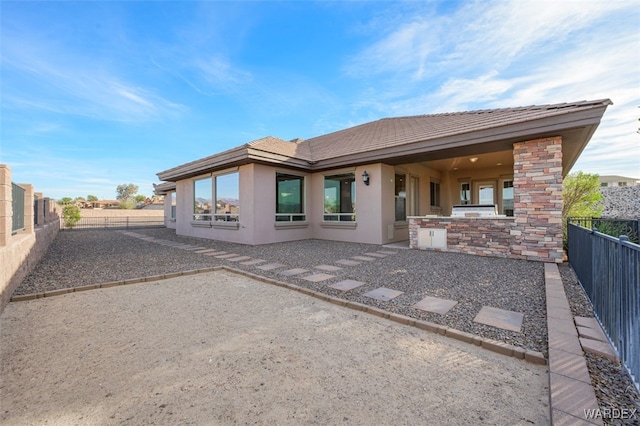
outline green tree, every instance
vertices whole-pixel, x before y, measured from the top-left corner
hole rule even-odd
[[[135,206],[135,202],[134,197],[138,190],[138,186],[131,183],[129,184],[124,184],[118,185],[116,191],[117,195],[116,198],[120,203],[120,208],[125,209],[133,209]]]
[[[601,202],[602,198],[600,191],[599,175],[595,174],[590,174],[580,171],[566,176],[563,182],[563,210],[562,215],[564,223],[570,217],[601,217],[603,206]]]
[[[87,197],[87,201],[94,202],[95,202],[99,201],[97,196],[93,195],[88,195]]]
[[[64,197],[57,201],[58,204],[63,206],[66,205],[67,205],[73,202],[73,199],[69,197]]]
[[[80,208],[73,204],[66,204],[63,208],[63,219],[65,227],[73,228],[76,224],[81,218]]]
[[[145,201],[146,200],[146,196],[139,194],[135,196],[135,200],[137,203],[141,203]]]

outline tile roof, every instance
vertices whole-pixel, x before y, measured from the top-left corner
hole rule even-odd
[[[305,142],[311,146],[314,161],[319,161],[343,155],[361,153],[385,148],[396,147],[422,141],[432,140],[531,121],[543,118],[568,114],[577,110],[603,106],[612,103],[607,99],[595,101],[586,101],[548,105],[473,111],[390,118],[382,119],[306,140]]]
[[[498,109],[490,109],[462,112],[386,118],[305,140],[297,139],[289,141],[270,136],[253,141],[239,147],[157,173],[160,179],[173,181],[229,166],[257,162],[275,163],[308,170],[320,169],[363,161],[377,161],[432,151],[500,140],[506,143],[528,136],[556,135],[573,130],[571,136],[579,146],[571,154],[577,157],[595,130],[607,106],[613,104],[608,98],[600,100]]]

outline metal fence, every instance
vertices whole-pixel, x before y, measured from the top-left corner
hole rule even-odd
[[[21,230],[25,229],[25,189],[17,185],[12,182],[12,208],[13,212],[12,223],[12,234],[14,234]]]
[[[632,220],[624,219],[594,218],[574,217],[569,219],[569,223],[573,223],[589,229],[596,229],[597,231],[610,236],[617,237],[620,235],[624,235],[628,237],[630,241],[640,245],[640,219]]]
[[[630,242],[626,236],[615,238],[600,232],[569,223],[568,228],[568,254],[569,262],[591,302],[596,315],[624,364],[629,371],[636,387],[640,392],[640,245]]]
[[[91,229],[127,229],[147,227],[164,227],[164,217],[160,216],[132,216],[128,217],[88,217],[82,218],[77,222],[71,226],[64,216],[61,222],[61,229],[66,230]]]

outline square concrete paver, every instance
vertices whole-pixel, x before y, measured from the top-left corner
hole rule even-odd
[[[403,292],[383,287],[364,293],[363,295],[377,300],[384,301],[389,301],[398,296],[404,293]]]
[[[237,257],[229,258],[228,260],[231,262],[237,262],[246,261],[252,258],[249,256],[239,256]]]
[[[520,332],[523,319],[523,314],[518,312],[510,311],[491,307],[483,306],[480,311],[474,319],[475,322],[511,331]]]
[[[361,262],[354,261],[352,260],[342,259],[335,262],[338,264],[339,264],[347,266],[356,266],[360,264]]]
[[[236,257],[240,256],[239,254],[231,253],[230,254],[226,254],[214,256],[217,258],[220,259],[227,259]]]
[[[413,306],[414,308],[443,315],[447,313],[451,309],[458,303],[457,301],[427,296]]]
[[[327,280],[336,277],[333,275],[322,273],[318,273],[320,274],[315,274],[305,277],[301,277],[304,279],[308,281],[314,282],[318,282]]]
[[[255,265],[266,262],[266,260],[260,259],[255,259],[251,260],[239,263],[242,265]]]
[[[347,279],[334,284],[327,286],[338,290],[344,291],[348,291],[361,286],[365,285],[365,283],[359,281]]]
[[[257,268],[262,270],[267,271],[283,267],[287,266],[286,265],[278,263],[269,263],[269,264],[258,266],[257,267]]]
[[[380,250],[376,252],[378,253],[388,255],[398,254],[397,253],[396,251],[383,250]]]
[[[376,259],[372,257],[362,256],[353,256],[352,259],[363,261],[372,261],[376,260]]]
[[[370,252],[368,252],[363,255],[367,256],[380,258],[384,258],[388,256],[386,254]]]
[[[216,256],[228,253],[224,251],[212,251],[214,252],[207,253],[203,253],[204,255],[209,256]]]
[[[319,266],[315,266],[314,269],[326,271],[333,272],[340,270],[344,269],[343,268],[335,266],[329,265],[317,265]]]
[[[291,269],[279,272],[280,275],[288,276],[292,276],[297,275],[308,272],[308,270],[307,269],[299,268],[293,268],[295,269]]]
[[[217,250],[213,249],[204,249],[206,250],[201,250],[195,251],[195,253],[200,254],[208,253],[213,252],[214,252]]]

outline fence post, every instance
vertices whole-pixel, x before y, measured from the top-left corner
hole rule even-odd
[[[34,232],[34,209],[33,205],[34,203],[33,188],[33,184],[18,184],[25,190],[24,195],[24,203],[23,207],[24,215],[24,229],[21,233],[29,234]]]
[[[12,219],[13,215],[12,202],[11,170],[6,164],[0,164],[0,246],[8,246],[12,233]]]

